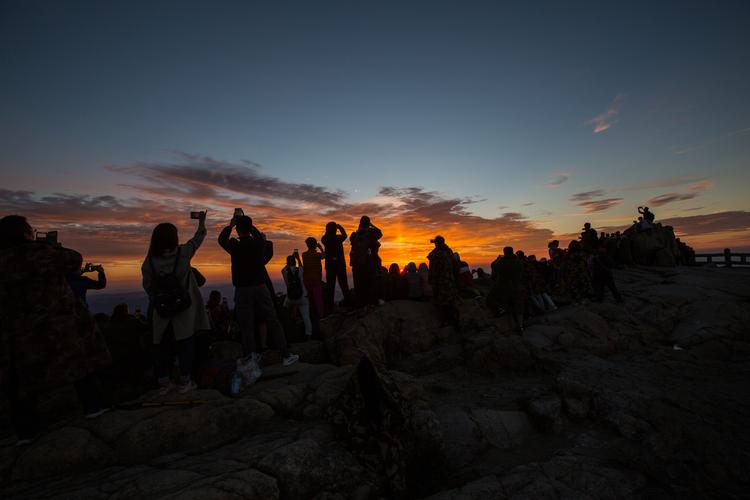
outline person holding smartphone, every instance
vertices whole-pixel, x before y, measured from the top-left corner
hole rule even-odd
[[[218,239],[219,244],[231,257],[231,268],[232,282],[235,288],[235,313],[240,327],[244,356],[250,356],[252,361],[259,367],[262,356],[256,341],[256,332],[255,313],[259,313],[262,319],[266,322],[269,334],[282,354],[284,366],[288,366],[298,361],[299,355],[290,353],[282,327],[277,315],[274,303],[267,285],[264,254],[266,249],[265,237],[253,223],[252,219],[245,215],[236,215],[221,232]],[[230,238],[231,232],[236,228],[238,238]]]
[[[88,308],[87,295],[87,290],[100,290],[105,288],[107,284],[106,276],[102,265],[95,265],[87,262],[83,268],[79,265],[77,270],[72,273],[68,278],[68,283],[77,298]],[[95,280],[84,275],[84,273],[97,272],[97,279]]]

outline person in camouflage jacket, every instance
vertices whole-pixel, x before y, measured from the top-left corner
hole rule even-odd
[[[458,264],[453,257],[453,252],[449,246],[445,243],[445,239],[441,236],[436,236],[431,242],[435,244],[435,248],[430,253],[427,257],[429,263],[429,282],[433,291],[433,299],[435,303],[443,312],[450,323],[457,325],[458,321],[458,309],[457,305],[459,300],[458,286],[456,280],[458,268]]]
[[[112,362],[105,342],[86,307],[74,294],[66,279],[71,272],[80,268],[82,261],[82,254],[53,243],[34,241],[33,231],[24,218],[19,216],[6,216],[0,222],[0,379],[10,399],[12,419],[20,438],[37,434],[35,400],[38,394],[63,385],[75,383],[87,413],[92,414],[99,410],[88,376]]]

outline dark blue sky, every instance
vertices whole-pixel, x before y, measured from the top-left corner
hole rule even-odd
[[[559,232],[578,228],[581,212],[597,207],[599,217],[612,223],[630,220],[634,207],[658,196],[678,194],[675,201],[663,205],[662,213],[676,215],[690,209],[708,211],[748,209],[750,114],[750,2],[279,2],[89,1],[3,1],[0,13],[0,145],[0,168],[8,190],[126,195],[132,178],[104,167],[147,161],[174,161],[174,150],[230,162],[246,159],[261,164],[266,176],[344,190],[352,201],[381,200],[380,186],[418,186],[450,196],[479,200],[469,210],[486,218],[508,211],[519,212]],[[588,199],[573,196],[592,191]]]

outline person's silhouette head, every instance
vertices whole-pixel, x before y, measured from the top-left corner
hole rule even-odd
[[[326,234],[335,234],[337,230],[337,223],[333,221],[326,223],[326,231],[325,229]]]
[[[503,250],[503,253],[505,257],[514,257],[514,251],[513,247],[509,246],[505,246]]]
[[[367,228],[371,225],[371,221],[369,217],[365,215],[361,217],[359,225],[360,228]]]
[[[305,243],[308,249],[312,251],[316,250],[317,244],[317,240],[313,237],[308,237],[305,241]]]
[[[445,238],[439,235],[430,241],[435,245],[436,248],[443,246],[445,243]]]
[[[572,252],[574,252],[579,251],[581,247],[579,241],[575,240],[571,240],[571,241],[568,246],[568,250]]]
[[[25,217],[17,215],[9,215],[0,219],[0,248],[8,248],[22,244],[27,241],[34,241],[34,232],[32,228],[28,223]]]
[[[587,221],[584,225],[584,229],[586,229],[587,230],[591,228],[591,224],[588,222]]]
[[[148,252],[148,257],[161,256],[166,252],[176,249],[179,244],[179,240],[177,227],[170,223],[160,223],[153,229],[150,245]]]
[[[520,258],[518,259],[524,259],[525,257],[525,253],[521,250],[519,250],[515,252],[516,257]]]
[[[413,262],[409,262],[406,267],[407,272],[411,273],[415,273],[417,271],[417,267],[415,263]]]
[[[394,275],[399,275],[400,273],[400,269],[398,264],[396,263],[392,263],[389,267],[389,271],[388,269],[389,274]]]
[[[251,231],[252,224],[252,220],[249,216],[243,215],[237,218],[236,223],[236,228],[238,236],[249,236]]]
[[[559,246],[559,240],[553,240],[548,243],[548,248],[558,248]]]
[[[208,302],[209,305],[213,305],[214,306],[218,305],[221,301],[221,292],[218,290],[212,290],[209,295]]]

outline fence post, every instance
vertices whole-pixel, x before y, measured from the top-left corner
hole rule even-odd
[[[732,264],[731,251],[729,248],[725,248],[724,251],[725,267],[732,267]]]

